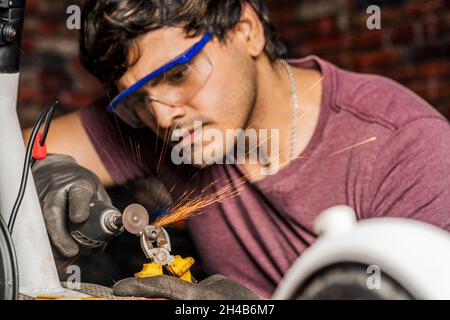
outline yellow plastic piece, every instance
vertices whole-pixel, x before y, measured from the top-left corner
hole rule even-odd
[[[143,278],[157,276],[163,275],[163,271],[162,266],[161,264],[148,263],[150,264],[145,264],[144,263],[143,268],[140,272],[136,273],[135,272],[135,277],[138,278]]]
[[[191,273],[189,270],[187,271],[182,275],[179,278],[188,282],[192,283],[192,280]]]
[[[188,282],[192,282],[191,273],[189,269],[196,261],[191,257],[183,258],[180,256],[175,256],[174,261],[167,266],[167,269],[171,275],[179,278]],[[135,278],[143,278],[163,275],[162,265],[160,264],[149,263],[143,265],[143,269],[139,272],[135,274]]]
[[[182,258],[182,257],[178,255],[174,257],[174,261],[168,265],[168,270],[172,275],[189,282],[192,282],[192,276],[191,278],[190,268],[195,262],[195,261],[192,257]]]

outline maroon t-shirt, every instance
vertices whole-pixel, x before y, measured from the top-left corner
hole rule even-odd
[[[324,77],[321,109],[318,123],[312,138],[302,155],[275,174],[255,183],[242,184],[242,172],[237,165],[214,165],[196,173],[194,178],[187,183],[192,171],[187,166],[174,168],[168,157],[161,172],[161,178],[174,193],[175,199],[187,188],[200,192],[214,181],[219,181],[206,191],[204,195],[219,190],[225,185],[233,186],[240,191],[239,195],[204,208],[201,214],[191,219],[188,225],[207,272],[211,274],[220,273],[241,283],[265,297],[269,297],[289,267],[315,239],[312,229],[314,219],[324,210],[334,205],[345,204],[354,208],[358,219],[385,216],[391,216],[418,219],[450,230],[450,196],[450,129],[448,121],[421,98],[392,80],[379,76],[353,73],[341,69],[315,56],[310,56],[290,63],[305,68],[318,68]],[[149,129],[133,130],[111,117],[105,110],[105,105],[95,104],[81,111],[82,121],[107,169],[118,183],[141,176],[149,175],[158,161],[154,135]]]

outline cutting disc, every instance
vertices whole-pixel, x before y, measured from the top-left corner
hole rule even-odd
[[[124,227],[129,233],[134,234],[138,234],[143,231],[143,230],[149,223],[149,216],[147,210],[142,206],[138,204],[131,204],[124,210],[122,218]]]

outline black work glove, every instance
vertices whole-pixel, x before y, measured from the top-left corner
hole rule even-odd
[[[120,296],[154,298],[165,298],[175,300],[259,300],[263,298],[254,293],[244,286],[221,275],[213,275],[198,283],[190,283],[184,280],[170,276],[163,275],[154,277],[142,278],[130,278],[122,280],[116,283],[113,288],[114,295]]]
[[[78,245],[69,233],[67,223],[67,215],[71,223],[79,224],[85,222],[89,215],[90,203],[96,200],[112,204],[109,197],[97,176],[86,168],[82,167],[70,156],[54,154],[49,156],[43,160],[37,162],[32,169],[37,191],[40,201],[47,230],[52,243],[63,256],[69,258],[75,256],[79,253],[80,249]]]

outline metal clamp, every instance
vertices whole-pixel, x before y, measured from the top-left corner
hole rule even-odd
[[[147,258],[151,260],[154,263],[160,264],[164,266],[168,265],[175,260],[171,252],[171,248],[170,239],[168,234],[166,230],[161,227],[158,227],[151,225],[146,226],[141,234],[140,239],[141,246]]]

